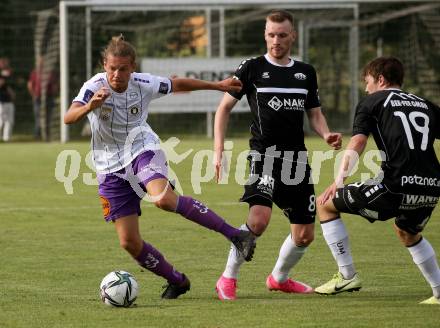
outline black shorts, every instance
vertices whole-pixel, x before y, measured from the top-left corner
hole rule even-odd
[[[311,169],[307,162],[307,159],[303,162],[287,160],[283,160],[279,158],[268,159],[257,153],[251,153],[248,158],[250,167],[250,172],[248,181],[245,187],[244,193],[240,201],[247,202],[250,206],[257,205],[272,207],[273,202],[281,209],[292,224],[309,224],[314,223],[316,212],[316,200],[313,183],[310,181]],[[273,162],[273,168],[269,163],[272,162]]]
[[[422,231],[429,220],[432,213],[438,201],[439,197],[426,195],[417,195],[401,193],[395,193],[389,190],[386,185],[379,183],[372,179],[362,183],[360,182],[347,185],[337,190],[333,203],[338,211],[362,216],[371,222],[380,221],[385,221],[394,217],[396,225],[403,230],[414,235]]]

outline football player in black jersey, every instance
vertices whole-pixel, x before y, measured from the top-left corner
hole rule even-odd
[[[316,73],[311,65],[290,58],[291,48],[296,37],[291,14],[280,9],[272,12],[266,17],[265,36],[268,51],[265,55],[243,61],[234,74],[243,84],[242,91],[225,94],[217,110],[215,120],[215,165],[217,181],[221,175],[225,132],[230,112],[242,96],[246,95],[252,115],[250,147],[251,151],[249,157],[251,172],[242,200],[249,203],[249,215],[242,229],[251,231],[257,236],[262,235],[270,221],[273,202],[282,210],[291,223],[291,230],[281,247],[279,257],[271,274],[267,276],[266,284],[268,289],[292,293],[311,293],[314,289],[307,285],[289,278],[289,272],[301,258],[314,237],[314,223],[316,210],[314,188],[310,178],[311,171],[308,164],[303,130],[304,112],[308,117],[312,127],[332,148],[339,149],[341,145],[341,134],[330,132],[320,106]],[[236,300],[236,285],[239,269],[244,260],[232,245],[225,270],[215,285],[220,300]]]
[[[403,82],[404,70],[400,61],[394,57],[379,57],[367,64],[364,69],[367,97],[357,105],[354,121],[352,137],[347,146],[336,180],[318,199],[318,212],[324,237],[339,267],[338,273],[327,283],[314,290],[321,294],[334,294],[346,291],[360,290],[362,282],[355,270],[350,250],[347,231],[340,217],[340,212],[360,215],[371,222],[382,221],[395,218],[394,228],[400,240],[410,253],[414,261],[433,290],[433,296],[422,302],[424,304],[440,304],[440,272],[435,253],[431,245],[421,234],[437,203],[440,195],[440,166],[434,150],[434,140],[440,138],[440,108],[429,101],[400,89]],[[385,155],[381,168],[381,172],[377,178],[344,186],[343,182],[365,148],[369,134],[372,134],[377,146]]]

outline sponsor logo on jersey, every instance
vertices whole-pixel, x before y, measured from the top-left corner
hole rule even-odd
[[[130,92],[129,96],[131,100],[132,99],[133,100],[138,98],[138,93],[136,92]]]
[[[426,109],[428,109],[428,107],[426,103],[419,101],[400,100],[392,100],[391,99],[390,104],[392,107],[416,107]]]
[[[142,79],[140,78],[134,78],[134,80],[140,82],[145,83],[149,83],[149,80]]]
[[[405,194],[402,200],[401,206],[398,208],[403,209],[407,209],[411,208],[411,209],[423,207],[434,207],[438,204],[439,197],[426,195],[417,195]]]
[[[403,186],[407,184],[423,186],[427,186],[440,187],[440,181],[436,178],[429,177],[425,177],[414,175],[410,176],[402,176],[401,179],[401,186]]]
[[[129,109],[131,114],[133,115],[137,115],[139,112],[139,108],[136,106],[134,106]]]
[[[94,92],[88,89],[86,89],[86,90],[83,97],[83,101],[86,103],[88,103],[93,96],[94,94]]]
[[[107,121],[110,117],[112,111],[112,107],[111,106],[107,106],[103,105],[104,106],[101,106],[100,114],[99,118],[104,121]]]
[[[160,82],[159,89],[159,91],[157,92],[164,94],[168,94],[169,87],[167,83],[163,82]]]
[[[283,100],[281,100],[277,97],[275,96],[269,100],[268,105],[269,106],[276,111],[281,110],[279,109],[284,108],[286,110],[297,110],[304,111],[305,106],[304,108],[305,100],[303,99],[287,98],[283,98]]]
[[[301,80],[306,80],[307,76],[305,74],[301,73],[295,73],[294,76],[296,79]]]
[[[269,73],[270,72],[263,72],[262,77],[262,78],[266,79],[270,78]]]
[[[276,111],[277,111],[283,106],[283,102],[275,96],[268,102],[268,104],[269,106]]]
[[[412,94],[408,94],[403,92],[395,93],[397,92],[391,92],[388,96],[383,105],[383,107],[385,107],[389,104],[393,107],[416,107],[425,109],[429,109],[424,99]],[[397,98],[399,99],[394,99]]]
[[[258,183],[257,188],[258,190],[271,196],[272,196],[274,187],[274,181],[275,181],[272,177],[268,175],[264,175],[264,176],[259,178],[260,180]]]

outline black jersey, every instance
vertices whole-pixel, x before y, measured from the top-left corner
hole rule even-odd
[[[386,159],[382,164],[382,169],[384,173],[384,182],[392,191],[440,196],[440,166],[434,150],[434,140],[440,138],[440,108],[424,99],[397,89],[388,89],[373,93],[361,101],[357,107],[353,125],[353,135],[360,134],[368,136],[371,132],[378,147],[386,154]]]
[[[246,95],[252,114],[250,148],[263,154],[268,147],[275,145],[277,150],[305,150],[303,124],[305,111],[312,108],[320,107],[316,74],[315,70],[311,65],[298,61],[291,61],[290,65],[280,66],[270,62],[267,55],[244,60],[234,74],[242,81],[243,87],[239,93],[230,93],[234,98],[239,99]]]
[[[11,95],[10,90],[7,84],[4,84],[4,85],[0,87],[0,102],[9,103],[7,102],[12,102],[12,98]]]

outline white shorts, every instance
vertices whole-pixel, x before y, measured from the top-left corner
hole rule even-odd
[[[12,125],[14,122],[14,110],[15,112],[14,104],[11,102],[0,102],[0,122],[4,123],[8,123]]]

